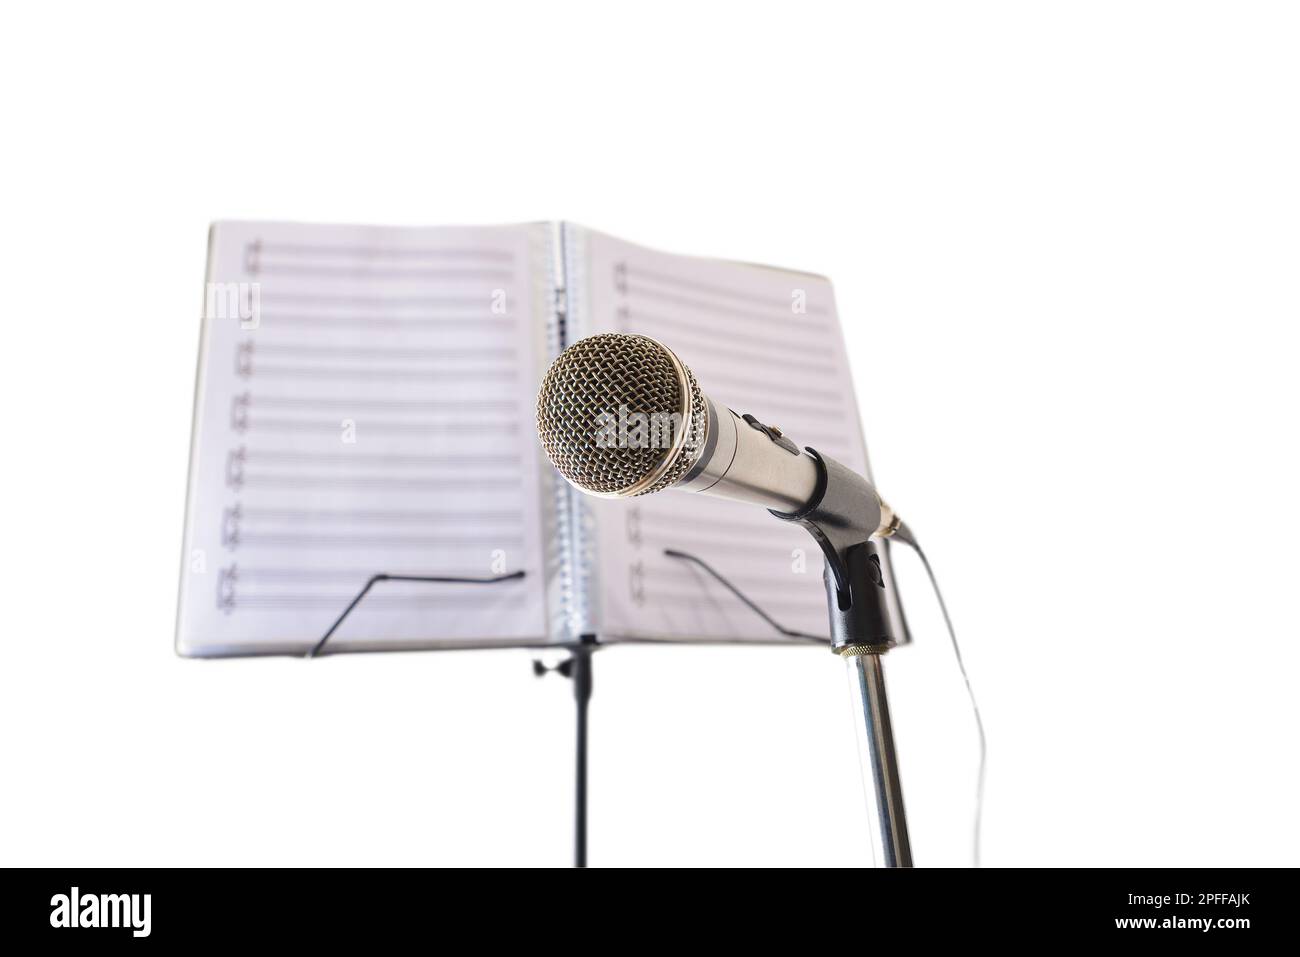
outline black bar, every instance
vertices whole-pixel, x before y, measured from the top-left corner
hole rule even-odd
[[[574,864],[578,869],[587,867],[588,751],[588,714],[593,685],[592,655],[596,649],[595,636],[585,635],[581,638],[582,644],[573,650],[572,678],[576,709],[575,778],[575,801]]]

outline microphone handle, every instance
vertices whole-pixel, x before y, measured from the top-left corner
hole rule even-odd
[[[819,478],[817,464],[776,427],[764,425],[751,415],[739,416],[728,408],[717,405],[705,396],[708,420],[705,447],[696,463],[673,488],[707,494],[758,505],[781,512],[795,512],[807,504],[816,491]]]

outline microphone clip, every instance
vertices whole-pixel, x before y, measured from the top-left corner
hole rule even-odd
[[[817,464],[818,479],[814,494],[802,509],[789,513],[769,510],[776,518],[802,526],[813,538],[825,557],[824,579],[827,592],[833,650],[840,654],[880,653],[909,639],[887,559],[882,561],[882,552],[887,548],[877,536],[893,519],[873,487],[862,476],[811,448],[805,449]]]

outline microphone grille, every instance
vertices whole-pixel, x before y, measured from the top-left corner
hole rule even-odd
[[[607,497],[623,497],[653,493],[670,486],[686,473],[703,445],[707,420],[705,402],[693,375],[669,349],[652,339],[640,335],[607,333],[591,336],[573,344],[554,360],[544,377],[538,394],[537,421],[539,437],[549,459],[566,480],[584,491]],[[671,429],[666,435],[661,426],[671,421]]]

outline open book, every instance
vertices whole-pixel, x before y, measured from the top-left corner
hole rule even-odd
[[[395,228],[229,222],[212,227],[195,406],[176,645],[182,656],[303,654],[317,642],[372,575],[490,577],[523,570],[525,576],[488,585],[385,581],[376,584],[330,639],[331,652],[564,644],[592,634],[602,641],[786,641],[695,564],[663,554],[673,548],[706,560],[785,627],[820,635],[828,632],[820,553],[806,533],[747,505],[678,492],[615,502],[592,499],[569,488],[547,464],[533,429],[536,387],[549,361],[572,341],[602,331],[635,332],[657,338],[678,353],[713,400],[779,425],[791,437],[871,477],[830,282],[807,273],[658,253],[568,223],[483,227]]]

